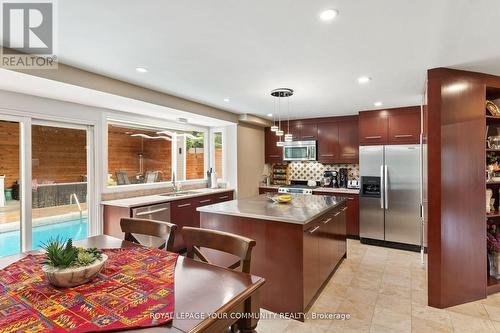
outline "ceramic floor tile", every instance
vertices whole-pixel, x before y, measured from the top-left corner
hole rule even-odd
[[[410,315],[412,311],[412,307],[410,299],[404,299],[399,296],[395,295],[387,295],[379,294],[376,303],[376,307],[380,307],[391,310],[398,313]]]
[[[453,326],[450,324],[418,318],[412,318],[411,328],[411,332],[414,333],[450,333],[454,332]]]
[[[487,319],[483,319],[454,312],[450,312],[450,318],[453,325],[454,332],[459,333],[485,333],[496,332],[493,322]]]
[[[495,321],[499,321],[500,323],[500,307],[486,304],[483,304],[484,307],[488,315],[489,319]]]
[[[484,319],[489,319],[488,313],[487,312],[483,304],[479,302],[470,302],[445,309],[449,312],[458,313],[466,315]]]
[[[374,311],[372,322],[373,325],[378,325],[386,327],[403,332],[411,332],[411,314],[402,314],[394,311],[394,309],[388,309],[381,307],[377,306]]]

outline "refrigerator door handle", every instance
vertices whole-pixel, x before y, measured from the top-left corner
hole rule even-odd
[[[384,190],[385,192],[384,185],[384,165],[381,165],[380,168],[380,176],[381,180],[380,185],[381,183],[380,196],[380,201],[381,209],[384,209]]]
[[[385,165],[384,168],[384,194],[385,208],[387,211],[388,207],[388,170],[387,165]]]

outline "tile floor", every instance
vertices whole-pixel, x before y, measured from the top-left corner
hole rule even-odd
[[[427,283],[426,270],[420,263],[420,254],[416,253],[365,245],[356,240],[348,240],[348,255],[311,308],[311,312],[331,312],[350,313],[350,320],[308,320],[304,323],[292,320],[261,320],[257,328],[257,333],[293,333],[297,332],[312,333],[340,332],[345,333],[355,332],[378,333],[409,332],[421,333],[440,332],[500,332],[500,294],[490,296],[486,299],[442,310],[427,306]]]

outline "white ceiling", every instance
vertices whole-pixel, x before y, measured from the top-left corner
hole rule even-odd
[[[420,104],[427,69],[442,66],[473,70],[500,75],[500,44],[497,39],[500,28],[500,0],[271,0],[200,0],[178,1],[152,0],[145,1],[101,0],[79,1],[59,1],[58,16],[59,60],[67,64],[239,113],[266,114],[273,111],[272,98],[268,95],[271,89],[284,86],[292,88],[297,92],[292,98],[292,116],[296,118],[350,114],[373,107],[374,101],[383,101],[386,107]],[[333,7],[340,11],[339,17],[330,23],[318,20],[319,11]],[[360,86],[356,79],[363,75],[373,77],[371,84]],[[141,74],[134,71],[137,66],[147,67],[150,72]]]

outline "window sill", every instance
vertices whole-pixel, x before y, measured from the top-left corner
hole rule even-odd
[[[113,193],[128,192],[140,190],[146,190],[164,188],[167,190],[173,188],[173,184],[171,180],[167,182],[148,183],[134,184],[114,186],[106,186],[102,191],[102,193]],[[208,182],[204,179],[198,179],[196,180],[192,180],[178,181],[177,184],[183,185],[188,185],[205,184]]]

